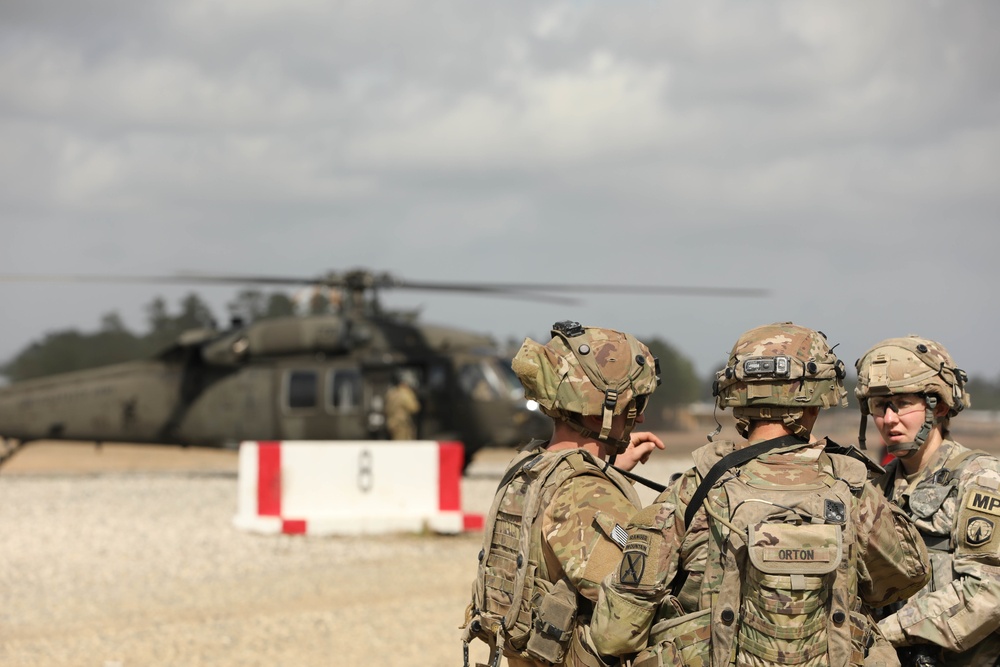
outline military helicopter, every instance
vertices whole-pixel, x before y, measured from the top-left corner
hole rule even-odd
[[[519,382],[491,337],[461,330],[418,323],[412,318],[384,310],[378,298],[379,290],[396,289],[474,293],[561,302],[569,301],[551,292],[638,292],[704,295],[753,296],[764,292],[748,288],[725,288],[497,283],[493,284],[416,282],[358,269],[311,278],[187,274],[172,276],[0,276],[0,281],[43,281],[130,282],[308,286],[329,290],[340,304],[333,314],[281,317],[245,323],[234,320],[226,330],[204,329],[189,331],[152,358],[22,381],[0,389],[0,436],[12,443],[0,456],[0,465],[26,443],[43,439],[233,447],[243,440],[350,440],[386,438],[384,396],[396,377],[404,373],[415,381],[422,406],[416,422],[420,439],[457,440],[464,444],[466,465],[481,446],[507,446],[548,434],[548,422],[524,396]]]

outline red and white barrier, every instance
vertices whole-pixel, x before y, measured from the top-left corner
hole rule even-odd
[[[483,516],[463,514],[461,507],[461,476],[464,452],[461,443],[424,441],[244,441],[239,450],[238,509],[233,524],[238,528],[254,532],[320,535],[347,535],[429,531],[449,534],[483,528]]]

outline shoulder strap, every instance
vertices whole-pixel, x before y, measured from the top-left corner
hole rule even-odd
[[[928,479],[932,480],[934,484],[945,485],[957,483],[957,474],[963,467],[966,464],[979,456],[988,455],[984,450],[968,450],[967,451],[956,454],[947,460],[943,468],[939,470],[936,474]]]
[[[965,463],[973,458],[984,455],[988,455],[988,453],[982,450],[975,449],[963,452],[954,456],[948,460],[945,466],[949,471],[956,471]]]
[[[861,451],[853,446],[843,446],[827,438],[827,444],[823,450],[829,454],[837,454],[847,456],[862,462],[873,475],[883,475],[887,470],[876,463]]]
[[[666,490],[667,486],[613,465],[609,466],[625,477],[660,493]]]
[[[502,478],[496,490],[498,490],[506,486],[523,467],[530,461],[537,459],[541,454],[536,454],[533,456],[525,456],[510,466]]]
[[[685,532],[692,522],[695,515],[705,500],[710,489],[726,471],[744,464],[770,451],[783,446],[806,443],[796,435],[787,435],[769,440],[731,452],[718,461],[708,472],[695,491],[685,513]],[[671,587],[673,596],[678,596],[688,577],[689,572],[685,569],[679,568]]]
[[[885,465],[885,474],[881,479],[883,492],[886,499],[892,501],[893,490],[894,491],[896,472],[900,465],[900,459],[894,457],[894,458]]]
[[[804,440],[794,435],[788,435],[769,440],[731,452],[715,463],[703,479],[694,493],[685,513],[684,522],[685,531],[691,524],[696,513],[703,503],[709,491],[723,474],[733,468],[738,467],[772,450],[785,446],[796,444],[806,444]]]
[[[537,439],[528,443],[519,449],[519,455],[521,458],[514,461],[506,471],[497,487],[497,491],[506,486],[522,468],[526,466],[530,461],[534,461],[545,449],[541,446],[546,444],[546,441]]]

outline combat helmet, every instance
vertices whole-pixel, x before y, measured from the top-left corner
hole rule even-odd
[[[732,407],[739,433],[747,438],[751,420],[780,420],[799,437],[808,438],[810,430],[802,422],[805,407],[831,408],[838,405],[846,407],[846,391],[842,383],[846,373],[844,363],[835,356],[823,333],[787,322],[781,322],[758,327],[745,332],[732,348],[726,366],[716,373],[713,390],[718,408]]]
[[[912,443],[895,443],[888,445],[888,451],[899,458],[909,456],[923,445],[931,430],[938,422],[947,425],[947,420],[971,405],[970,396],[965,388],[968,378],[966,372],[957,367],[944,346],[933,340],[914,335],[900,338],[892,338],[881,341],[868,350],[855,364],[858,374],[858,383],[854,392],[861,409],[859,440],[864,444],[868,416],[871,412],[869,398],[913,393],[922,396],[926,403],[924,423]],[[943,401],[948,407],[947,417],[940,418],[935,414],[938,404]]]
[[[522,383],[527,399],[536,401],[543,412],[551,418],[563,421],[587,437],[592,437],[612,445],[621,453],[629,445],[629,436],[650,395],[660,383],[658,361],[646,346],[631,335],[610,329],[581,326],[577,321],[559,321],[552,326],[550,340],[545,346],[527,337],[512,362],[512,368]],[[620,439],[610,438],[613,416],[627,414],[626,427]],[[600,432],[588,430],[581,421],[583,416],[599,416],[603,420]]]

